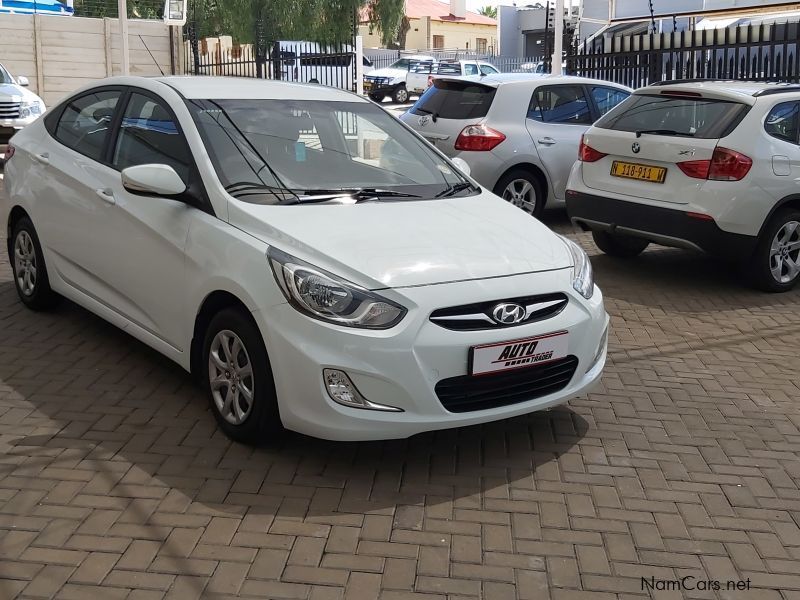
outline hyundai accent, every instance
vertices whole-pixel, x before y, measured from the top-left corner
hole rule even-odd
[[[511,417],[555,405],[587,391],[599,378],[605,362],[608,318],[584,250],[479,186],[449,160],[382,108],[348,92],[306,84],[201,77],[127,78],[112,78],[77,92],[14,137],[6,170],[7,199],[0,205],[0,219],[8,227],[8,247],[19,297],[32,310],[46,309],[65,296],[116,325],[201,378],[220,428],[234,440],[265,442],[285,428],[328,439],[353,440],[400,438],[429,430],[462,426]]]

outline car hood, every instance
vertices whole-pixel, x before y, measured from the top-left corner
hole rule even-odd
[[[405,77],[408,71],[404,69],[382,68],[380,69],[374,69],[367,74],[370,77],[385,77],[396,78]]]
[[[232,224],[268,244],[370,289],[394,288],[498,277],[571,267],[572,260],[568,250],[555,234],[531,216],[494,195],[485,192],[477,196],[425,201],[387,201],[342,205],[266,206],[231,200],[229,204],[229,219]]]
[[[29,90],[15,84],[0,84],[0,101],[17,102],[24,100],[39,100],[38,96]]]

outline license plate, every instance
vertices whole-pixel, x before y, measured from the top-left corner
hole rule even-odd
[[[565,357],[568,351],[568,332],[562,331],[539,336],[498,343],[475,346],[470,349],[470,374],[479,375],[527,367],[556,360]]]
[[[667,172],[666,168],[645,165],[641,164],[616,161],[612,162],[611,175],[613,176],[657,183],[663,183]]]

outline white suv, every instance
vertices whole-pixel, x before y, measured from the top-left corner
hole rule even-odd
[[[763,290],[777,292],[789,290],[797,283],[800,264],[800,86],[770,83],[699,81],[680,81],[643,87],[587,130],[568,182],[565,202],[572,221],[586,230],[591,230],[598,247],[610,256],[637,256],[651,242],[669,246],[697,249],[742,262],[749,280]]]
[[[15,79],[0,63],[0,146],[6,145],[11,137],[19,130],[39,117],[45,110],[45,106],[41,98],[26,88],[29,84],[27,78],[20,76]]]

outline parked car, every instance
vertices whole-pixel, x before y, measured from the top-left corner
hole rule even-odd
[[[496,74],[483,77],[437,78],[433,86],[400,118],[448,156],[461,158],[469,164],[472,176],[485,187],[536,217],[540,216],[546,204],[562,203],[570,169],[576,159],[581,135],[595,120],[630,95],[630,89],[613,83],[583,78],[526,74]]]
[[[413,55],[401,58],[388,67],[384,68],[374,69],[363,79],[364,92],[372,101],[381,102],[386,96],[390,96],[395,103],[406,103],[409,98],[409,93],[405,83],[410,70],[417,68],[422,64],[432,65],[436,60],[431,56],[423,55]]]
[[[605,361],[608,319],[585,252],[480,187],[451,162],[381,108],[366,99],[335,89],[282,82],[200,77],[108,78],[73,94],[15,137],[6,169],[7,200],[0,202],[0,222],[8,228],[8,251],[20,300],[31,309],[45,309],[64,296],[91,310],[196,374],[203,382],[221,429],[237,441],[265,440],[284,427],[328,439],[352,440],[407,437],[423,431],[494,421],[558,404],[589,389],[599,379]]]
[[[690,81],[644,87],[590,128],[581,142],[580,159],[573,169],[568,183],[567,208],[573,221],[591,232],[599,248],[609,255],[631,257],[641,253],[650,243],[701,250],[742,262],[749,280],[762,289],[775,292],[786,291],[797,283],[800,261],[800,86],[768,83]]]
[[[450,61],[441,61],[434,63],[423,62],[418,65],[409,72],[406,79],[406,87],[410,95],[418,95],[425,92],[432,84],[434,79],[440,76],[487,75],[499,73],[499,70],[490,63],[484,61],[470,60],[454,60]]]
[[[315,42],[299,41],[282,41],[277,43],[280,52],[281,80],[288,81],[314,83],[344,89],[350,89],[355,76],[355,55],[353,47],[345,44],[329,46]]]
[[[26,88],[29,84],[28,79],[23,76],[13,77],[9,71],[0,63],[0,146],[4,146],[16,132],[39,117],[46,109],[45,105],[41,98]]]

